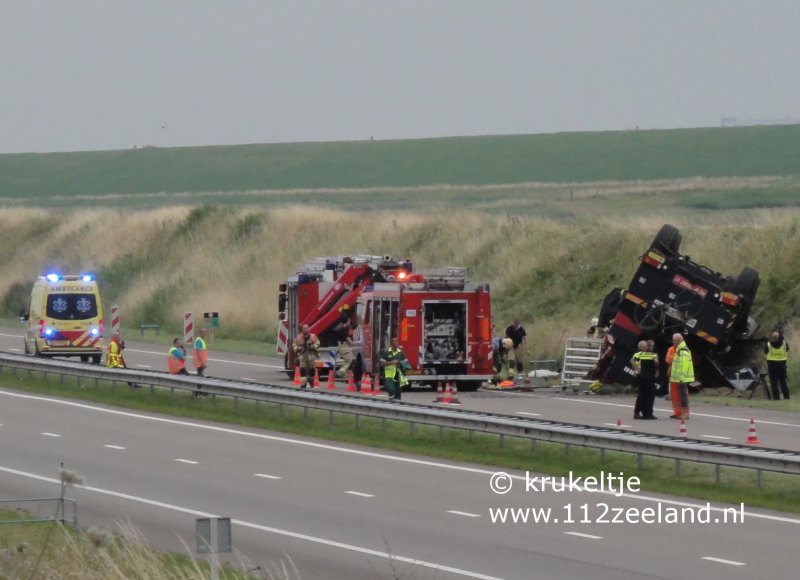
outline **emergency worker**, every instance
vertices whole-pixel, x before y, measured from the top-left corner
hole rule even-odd
[[[768,340],[764,347],[764,351],[767,355],[767,365],[773,400],[779,400],[781,391],[784,399],[789,399],[790,395],[787,382],[787,354],[789,350],[789,345],[780,331],[774,330],[770,335]]]
[[[498,351],[498,380],[502,382],[510,379],[513,374],[510,370],[509,365],[509,358],[510,354],[513,350],[513,340],[509,338],[505,338],[500,341]]]
[[[685,342],[683,336],[679,333],[673,334],[673,344],[675,347],[675,357],[672,363],[670,381],[678,384],[681,409],[680,419],[689,420],[689,407],[688,386],[695,381],[693,365],[692,355]]]
[[[346,378],[349,371],[352,371],[355,359],[353,352],[353,342],[351,338],[347,337],[344,341],[340,342],[337,350],[336,367],[336,376],[339,378]]]
[[[404,383],[403,364],[406,360],[406,356],[398,344],[398,339],[395,337],[391,339],[389,348],[381,354],[380,363],[383,368],[384,382],[390,399],[397,400],[401,400],[401,391]]]
[[[168,352],[168,369],[170,374],[188,375],[186,368],[186,356],[185,349],[180,338],[174,338],[172,346]]]
[[[675,355],[675,345],[670,346],[665,355],[665,362],[667,366],[667,371],[669,396],[673,409],[673,413],[669,418],[676,419],[680,419],[682,414],[680,394],[680,387],[678,383],[672,381],[672,374],[671,370]]]
[[[514,348],[515,365],[517,373],[521,375],[524,369],[524,358],[527,347],[527,334],[525,330],[521,325],[521,322],[519,318],[514,318],[511,325],[506,328],[506,338],[512,339]]]
[[[634,407],[634,419],[657,420],[653,413],[656,386],[655,382],[658,374],[658,358],[657,354],[649,350],[647,341],[643,340],[638,343],[639,351],[632,356],[631,363],[636,373],[636,379],[635,383],[638,391],[636,401]]]
[[[318,337],[310,331],[309,325],[305,324],[301,327],[301,332],[296,338],[293,345],[293,349],[295,353],[298,366],[303,370],[306,381],[301,388],[308,387],[314,375],[320,342]]]
[[[201,328],[194,342],[193,349],[193,362],[198,376],[203,376],[207,365],[208,354],[207,345],[205,339],[207,332],[205,328]]]
[[[125,368],[125,364],[122,355],[123,345],[119,333],[115,333],[110,340],[107,350],[107,358],[106,363],[108,368]]]

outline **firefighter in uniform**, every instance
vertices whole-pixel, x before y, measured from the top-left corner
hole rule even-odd
[[[510,372],[509,365],[509,356],[513,349],[513,340],[510,338],[504,338],[499,342],[498,355],[498,381],[508,381],[514,374]]]
[[[771,333],[763,351],[767,354],[767,365],[773,400],[779,400],[781,391],[784,399],[789,399],[790,395],[787,382],[787,355],[789,348],[788,343],[780,332],[776,330]]]
[[[305,383],[301,386],[304,388],[309,386],[309,382],[313,379],[320,342],[318,337],[310,332],[309,325],[306,324],[301,327],[301,332],[296,338],[293,345],[293,349],[295,353],[298,366],[303,370],[305,377]]]
[[[656,386],[655,383],[658,373],[658,357],[656,353],[649,351],[647,341],[642,340],[638,343],[639,351],[635,353],[631,360],[632,365],[636,372],[636,385],[638,392],[634,408],[634,419],[654,420],[658,418],[653,413]]]
[[[678,384],[681,409],[680,419],[689,419],[689,407],[688,386],[695,381],[694,374],[692,355],[685,342],[683,336],[679,333],[673,334],[673,344],[675,347],[675,356],[672,362],[671,371],[670,382]]]
[[[380,363],[383,368],[385,386],[390,399],[401,400],[401,391],[404,383],[403,364],[406,360],[406,356],[399,346],[397,337],[391,339],[389,348],[381,354]]]
[[[198,376],[203,376],[207,365],[208,354],[207,345],[205,340],[206,332],[206,328],[201,328],[194,342],[193,351],[193,362]]]

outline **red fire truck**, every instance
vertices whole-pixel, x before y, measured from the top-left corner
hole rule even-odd
[[[312,333],[319,336],[322,346],[317,364],[320,369],[335,369],[338,344],[349,336],[353,340],[354,374],[358,382],[364,372],[373,375],[380,372],[379,357],[392,337],[397,337],[411,368],[405,372],[412,385],[436,385],[438,381],[455,381],[462,390],[475,389],[493,377],[490,290],[488,284],[473,284],[467,278],[466,268],[450,267],[424,272],[414,272],[411,263],[395,261],[389,256],[335,256],[316,259],[307,263],[280,286],[279,307],[278,353],[283,354],[287,373],[293,373],[296,361],[291,345],[302,325],[308,324]]]

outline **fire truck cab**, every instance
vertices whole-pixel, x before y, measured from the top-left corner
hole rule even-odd
[[[436,385],[438,381],[455,381],[462,390],[475,389],[493,377],[490,290],[488,284],[473,284],[468,281],[466,268],[451,267],[423,272],[412,272],[411,264],[395,261],[390,256],[323,257],[306,264],[303,271],[290,277],[282,287],[279,299],[279,329],[278,352],[285,354],[285,366],[288,373],[295,367],[291,343],[303,324],[308,324],[312,332],[319,336],[322,346],[317,366],[335,369],[338,343],[350,336],[353,342],[353,372],[357,382],[365,372],[373,376],[380,373],[380,353],[387,348],[392,337],[397,337],[410,365],[405,374],[412,385]]]

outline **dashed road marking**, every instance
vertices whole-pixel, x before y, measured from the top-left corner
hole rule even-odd
[[[177,458],[173,461],[189,464],[194,465],[200,463],[197,461],[180,458]]]
[[[472,513],[459,511],[455,510],[448,510],[447,513],[458,515],[466,517],[478,518],[481,517],[480,514],[476,514]]]
[[[541,414],[540,413],[524,412],[517,412],[517,414],[529,416],[541,416]]]
[[[700,437],[710,438],[714,439],[725,440],[729,440],[732,438],[730,437],[711,435],[707,435],[703,434],[705,435],[700,435]]]
[[[265,478],[263,479],[278,480],[282,478],[279,476],[270,475],[268,474],[257,473],[253,475],[256,477]]]
[[[140,368],[151,368],[151,366],[150,365],[140,364],[135,365]]]
[[[47,432],[42,432],[44,433],[40,433],[44,436],[52,437],[56,438],[61,437],[61,436],[62,435],[53,433]]]
[[[713,562],[725,564],[735,566],[745,566],[746,563],[729,560],[712,557],[702,557],[701,559]]]
[[[607,426],[618,427],[623,428],[623,427],[627,428],[631,426],[623,423],[622,423],[618,425],[615,423],[603,423],[603,425]]]
[[[568,532],[563,532],[564,534],[579,537],[590,539],[602,539],[602,537],[583,533],[576,532],[572,532],[566,531]]]
[[[258,379],[254,379],[249,377],[240,377],[240,380],[251,381],[255,381]]]
[[[350,491],[346,491],[343,493],[360,497],[370,498],[375,497],[373,494],[363,493],[364,492]]]
[[[126,448],[122,446],[115,445],[109,444],[107,444],[103,446],[110,449],[121,450],[125,450]]]

